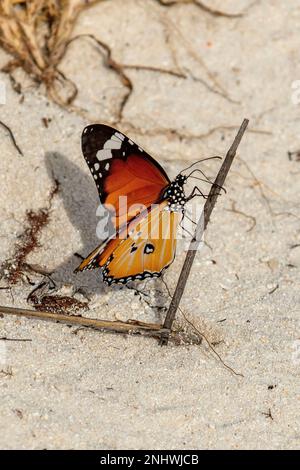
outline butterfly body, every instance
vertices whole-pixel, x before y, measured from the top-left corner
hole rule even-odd
[[[160,276],[163,272],[174,260],[176,248],[176,233],[187,199],[183,188],[188,178],[180,173],[172,182],[162,167],[140,147],[123,134],[117,130],[105,125],[95,124],[85,128],[82,135],[82,150],[86,161],[94,178],[101,203],[109,212],[114,223],[115,233],[109,237],[86,258],[82,262],[76,271],[99,267],[102,271],[104,281],[108,284],[119,283],[124,284],[130,281]],[[127,204],[123,204],[125,198]]]
[[[166,210],[183,212],[185,204],[187,200],[183,187],[186,181],[186,177],[180,174],[179,174],[174,181],[170,183],[170,184],[165,190],[163,194],[162,198],[168,201],[168,205]]]

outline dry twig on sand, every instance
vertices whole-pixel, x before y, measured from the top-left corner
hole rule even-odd
[[[49,312],[15,308],[11,307],[6,307],[0,306],[0,313],[19,316],[29,318],[33,318],[43,320],[53,321],[81,327],[86,327],[98,330],[107,331],[111,331],[119,333],[143,334],[149,336],[160,337],[161,333],[163,330],[160,324],[145,323],[136,321],[129,322],[115,321],[101,320],[70,315],[66,315]]]
[[[14,146],[20,155],[23,156],[23,152],[22,151],[18,145],[15,138],[13,133],[9,126],[2,121],[0,121],[0,125],[7,131]]]
[[[219,17],[234,18],[238,18],[243,16],[243,13],[228,13],[224,11],[219,10],[215,8],[210,7],[205,3],[199,0],[156,0],[161,6],[168,7],[191,4],[197,7],[201,10],[213,16]]]

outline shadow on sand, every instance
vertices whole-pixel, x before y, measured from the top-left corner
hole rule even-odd
[[[98,203],[98,195],[92,179],[88,173],[84,173],[78,166],[69,160],[60,153],[56,152],[47,152],[45,156],[45,161],[50,180],[54,178],[59,182],[59,196],[62,200],[65,209],[70,222],[80,235],[82,244],[78,251],[82,256],[86,256],[101,242],[96,236],[96,226],[98,221],[96,214]],[[72,273],[81,261],[73,252],[63,263],[56,267],[53,278],[58,284],[70,283],[77,287],[84,286],[89,293],[98,293],[104,290],[105,287],[102,281],[101,275],[99,270],[89,271],[76,274]]]

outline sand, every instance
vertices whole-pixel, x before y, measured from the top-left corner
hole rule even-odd
[[[300,163],[294,153],[289,160],[287,152],[299,150],[299,107],[293,82],[300,77],[298,25],[300,20],[299,2],[278,0],[226,2],[226,12],[244,12],[241,17],[215,16],[191,4],[165,8],[153,2],[115,0],[98,5],[81,15],[74,34],[88,32],[109,43],[116,59],[125,64],[145,65],[180,71],[188,77],[182,78],[152,71],[127,69],[135,88],[124,109],[122,124],[117,125],[158,159],[172,177],[188,163],[205,156],[224,155],[244,117],[250,118],[250,125],[226,183],[227,194],[220,197],[205,236],[206,243],[197,255],[181,306],[185,314],[208,338],[226,363],[245,376],[236,376],[226,369],[204,342],[200,345],[172,344],[162,349],[154,339],[103,333],[39,321],[6,316],[0,319],[0,336],[31,341],[0,341],[0,447],[7,449],[148,449],[286,449],[299,448],[300,437],[299,386],[300,357],[299,306],[300,257],[299,188]],[[12,89],[7,75],[0,73],[0,81],[6,88],[6,104],[0,104],[1,120],[11,127],[24,156],[17,153],[4,129],[0,128],[1,139],[0,262],[11,259],[26,224],[26,211],[47,207],[54,176],[61,185],[53,199],[48,223],[41,231],[37,248],[28,255],[26,262],[52,270],[59,294],[72,295],[79,287],[78,300],[89,298],[89,309],[84,315],[98,318],[161,321],[164,313],[151,308],[131,290],[104,286],[98,271],[75,275],[71,273],[78,263],[75,253],[87,254],[96,244],[97,192],[80,151],[80,138],[83,127],[90,122],[115,122],[119,106],[126,90],[114,72],[106,69],[95,45],[82,39],[72,44],[61,67],[78,85],[79,94],[75,104],[86,109],[90,117],[61,109],[46,98],[43,88],[38,89],[25,79],[24,102]],[[28,272],[10,290],[0,289],[0,305],[31,308],[26,297],[44,277]],[[173,292],[185,254],[181,249],[165,279]],[[203,167],[211,177],[216,174],[220,163],[215,161]],[[206,4],[222,10],[224,2],[207,0]],[[3,65],[9,57],[1,51],[0,61]],[[44,117],[51,118],[47,129],[42,122]],[[0,287],[8,286],[3,277]]]

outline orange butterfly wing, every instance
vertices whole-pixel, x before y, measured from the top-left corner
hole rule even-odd
[[[113,206],[115,210],[114,224],[116,229],[132,219],[142,210],[159,200],[162,192],[168,183],[160,171],[146,160],[142,159],[141,156],[132,154],[125,161],[118,159],[112,161],[110,173],[104,182],[104,190],[107,195],[104,201],[104,206],[109,209],[109,205]],[[122,204],[120,197],[126,197],[126,203]]]
[[[143,209],[158,201],[165,187],[169,185],[170,181],[163,168],[148,154],[118,130],[105,125],[96,124],[85,127],[82,136],[82,150],[86,161],[95,180],[101,202],[112,214],[114,225],[117,231],[122,224],[127,222]],[[126,204],[120,203],[120,196],[128,198]]]
[[[141,279],[160,276],[161,272],[169,266],[174,260],[176,248],[176,235],[180,213],[164,210],[168,205],[166,201],[149,210],[146,215],[142,214],[129,224],[129,232],[128,237],[120,241],[111,251],[108,257],[105,249],[105,262],[103,272],[104,280],[109,284],[114,282],[125,283],[130,280]],[[104,261],[104,257],[100,260],[101,266]]]
[[[158,277],[174,260],[176,248],[176,235],[179,219],[179,213],[165,210],[168,205],[165,200],[160,204],[155,206],[149,210],[145,211],[135,218],[112,239],[104,243],[90,254],[81,264],[77,270],[96,267],[102,267],[104,280],[109,284],[117,282],[124,283],[131,280],[142,279],[149,277]]]

